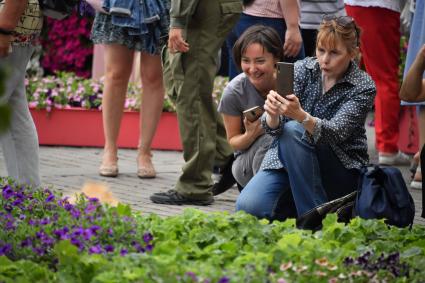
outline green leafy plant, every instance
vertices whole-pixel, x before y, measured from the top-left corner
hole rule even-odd
[[[270,223],[242,212],[232,214],[223,212],[205,213],[195,209],[187,209],[180,215],[162,218],[154,214],[147,215],[134,212],[127,206],[110,207],[92,199],[80,198],[75,205],[67,204],[65,199],[51,190],[25,187],[15,184],[9,180],[3,180],[1,185],[0,208],[0,282],[164,282],[370,282],[423,282],[425,258],[425,226],[416,225],[410,230],[387,226],[382,220],[364,220],[356,217],[347,225],[337,222],[336,215],[328,215],[323,224],[323,230],[316,232],[296,229],[294,219]],[[115,246],[114,252],[105,249],[107,244]],[[133,241],[138,241],[140,246],[134,245]],[[32,241],[29,249],[28,237]]]

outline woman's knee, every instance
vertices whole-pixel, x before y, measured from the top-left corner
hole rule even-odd
[[[243,211],[259,218],[265,218],[267,214],[263,212],[264,208],[260,200],[261,196],[256,196],[252,194],[244,193],[244,191],[245,193],[247,188],[246,186],[237,199],[236,204],[236,211]]]
[[[111,67],[109,68],[107,68],[105,75],[105,81],[110,83],[111,84],[120,85],[124,84],[128,84],[129,78],[131,74],[131,68],[120,66]]]
[[[249,182],[243,190],[237,199],[236,204],[236,211],[243,211],[247,213],[255,216],[259,218],[265,218],[270,219],[272,214],[272,210],[273,208],[271,202],[267,198],[265,193],[258,190],[258,188],[255,182]]]

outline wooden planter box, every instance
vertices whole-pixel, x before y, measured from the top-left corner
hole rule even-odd
[[[50,112],[43,110],[30,109],[33,118],[37,129],[40,145],[55,145],[72,146],[95,147],[103,147],[104,141],[102,119],[102,112],[98,110],[88,110],[80,108],[73,108],[69,109],[54,109]],[[169,150],[182,150],[176,114],[174,113],[163,112],[152,144],[152,149]],[[125,111],[121,123],[118,145],[121,148],[137,148],[138,144],[139,128],[139,112],[131,111]]]

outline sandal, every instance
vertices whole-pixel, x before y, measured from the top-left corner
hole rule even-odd
[[[105,164],[103,159],[100,167],[99,168],[99,175],[105,177],[117,177],[119,172],[118,167],[118,158],[116,157],[114,161]]]
[[[99,169],[99,174],[100,176],[109,177],[117,177],[119,172],[117,163],[113,164],[107,165],[102,164]]]
[[[147,157],[143,158],[143,162],[138,163],[138,165],[137,176],[142,179],[153,178],[157,177],[156,176],[156,172],[151,160],[151,156],[153,155],[144,155]],[[138,157],[138,161],[139,159],[141,157]]]

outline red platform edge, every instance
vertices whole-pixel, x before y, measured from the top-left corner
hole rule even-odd
[[[74,146],[89,147],[103,147],[104,143],[102,116],[102,112],[98,110],[89,110],[81,108],[72,108],[68,109],[53,109],[50,113],[45,110],[30,109],[31,114],[35,123],[37,129],[40,145]],[[152,144],[152,149],[165,150],[182,150],[178,125],[177,118],[175,113],[163,112],[155,135]],[[139,128],[139,112],[133,111],[125,111],[122,119],[118,142],[119,148],[137,148],[138,144]]]

